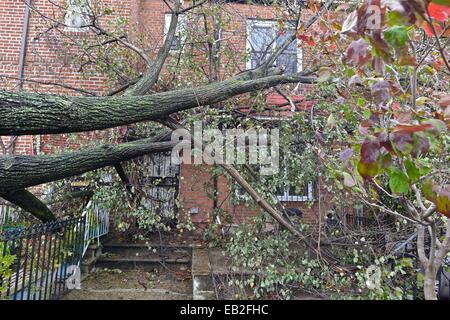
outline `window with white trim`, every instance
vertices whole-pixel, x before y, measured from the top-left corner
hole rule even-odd
[[[186,40],[186,27],[187,25],[186,16],[182,14],[178,16],[178,21],[174,38],[171,47],[170,51],[176,51],[180,50],[183,46],[183,45]],[[165,13],[164,28],[164,40],[165,40],[169,30],[171,22],[172,17],[172,13],[167,13],[166,15]]]
[[[280,189],[277,190],[276,195],[278,199],[279,200],[283,202],[299,202],[312,201],[313,199],[313,183],[309,182],[300,188],[296,188],[291,186]]]
[[[313,193],[313,182],[308,182],[299,190],[295,189],[299,189],[291,186],[283,188],[276,189],[275,195],[279,201],[284,202],[301,202],[312,201],[314,200]],[[238,200],[245,200],[246,191],[239,185],[235,184],[234,190],[235,198]]]
[[[277,27],[277,21],[269,20],[248,20],[247,27],[247,51],[249,52],[250,56],[247,62],[247,69],[252,69],[256,67],[266,60],[270,55],[273,52],[283,44],[290,35],[295,31],[291,28],[285,28],[282,33]],[[299,72],[302,70],[302,50],[298,43],[297,39],[292,42],[276,60],[275,63],[276,66],[284,66],[287,74],[291,74]]]

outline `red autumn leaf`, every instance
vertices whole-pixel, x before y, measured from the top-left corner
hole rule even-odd
[[[370,52],[368,43],[362,39],[358,39],[360,40],[353,41],[347,49],[346,54],[346,59],[351,62],[349,63],[358,67],[362,67],[369,63],[371,61],[372,57],[371,53]]]
[[[410,133],[423,131],[427,129],[434,127],[430,124],[411,125],[403,124],[398,124],[392,131],[392,132],[405,133]]]
[[[428,22],[424,21],[422,25],[422,27],[425,32],[427,36],[431,37],[435,36],[434,35],[432,28]],[[433,27],[437,34],[440,35],[442,32],[443,31],[441,26],[435,22],[433,22]]]
[[[404,154],[408,154],[412,152],[414,140],[411,133],[405,132],[393,132],[390,137],[390,139],[397,150]]]
[[[445,62],[441,59],[440,59],[436,61],[433,61],[433,67],[434,67],[436,71],[440,72],[441,71],[443,66],[445,65]]]
[[[419,134],[415,134],[414,136],[413,149],[411,153],[412,157],[417,157],[420,155],[425,155],[428,151],[430,147],[429,139]]]
[[[388,152],[395,155],[396,154],[392,146],[392,144],[387,134],[383,132],[381,132],[374,135],[377,137],[380,144],[380,146],[384,147]]]
[[[450,105],[450,94],[448,94],[440,98],[439,103],[439,104],[441,107],[445,107]]]
[[[366,135],[368,134],[368,130],[372,127],[374,123],[370,120],[365,120],[360,123],[358,128],[361,135]]]
[[[367,0],[357,9],[357,23],[356,28],[358,34],[363,35],[366,30],[380,30],[382,21],[384,17],[385,10],[381,7],[381,0]]]
[[[431,2],[428,7],[428,13],[430,17],[437,21],[444,22],[450,17],[450,7],[442,5],[441,5]]]
[[[374,162],[377,161],[380,151],[381,146],[377,138],[372,137],[370,138],[366,138],[364,142],[362,143],[361,148],[361,163],[369,164]]]
[[[302,35],[298,35],[297,37],[300,41],[301,40],[306,43],[310,46],[315,46],[316,43],[315,42],[311,36]]]
[[[391,98],[390,91],[390,86],[388,82],[384,80],[374,83],[371,89],[371,93],[374,101],[377,105],[384,104]]]

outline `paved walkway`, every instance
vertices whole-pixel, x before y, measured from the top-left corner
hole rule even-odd
[[[129,270],[98,270],[87,277],[81,284],[81,290],[74,290],[65,295],[62,300],[188,300],[192,299],[192,287],[189,270],[179,270],[174,272],[161,270],[150,272],[139,269],[131,269]]]

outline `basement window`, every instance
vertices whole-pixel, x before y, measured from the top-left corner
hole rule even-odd
[[[291,28],[285,28],[282,33],[278,29],[276,20],[256,20],[250,19],[247,24],[247,51],[249,54],[249,58],[247,61],[247,69],[254,69],[268,59],[272,53],[284,43],[295,31]],[[287,74],[293,74],[302,71],[302,50],[298,43],[297,39],[292,42],[276,60],[274,64],[276,66],[284,66]]]
[[[313,193],[313,183],[308,181],[303,188],[298,189],[291,186],[290,187],[282,188],[277,189],[274,195],[275,195],[280,202],[301,202],[312,201],[314,200]],[[246,199],[246,192],[239,184],[235,183],[234,190],[234,196],[237,201],[242,201]]]
[[[299,202],[312,201],[313,199],[313,186],[312,182],[309,182],[304,186],[299,191],[298,188],[291,187],[293,186],[277,190],[276,195],[278,199],[279,200],[283,202]]]
[[[90,0],[67,0],[67,7],[64,19],[65,31],[74,31],[78,32],[82,31],[86,31],[89,29],[86,27],[90,25],[90,15],[92,12]]]

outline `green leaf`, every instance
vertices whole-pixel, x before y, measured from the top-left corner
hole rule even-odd
[[[404,25],[408,23],[408,16],[407,16],[403,14],[398,11],[389,11],[387,15],[387,24],[390,26],[400,25]]]
[[[409,190],[409,180],[407,176],[400,170],[396,168],[395,168],[393,169],[392,169],[389,175],[389,186],[391,190],[394,194],[403,194],[408,192]]]
[[[385,31],[384,33],[384,37],[388,44],[395,48],[399,48],[404,47],[409,39],[407,28],[404,26],[393,26]]]
[[[420,171],[415,165],[413,162],[408,159],[407,159],[404,164],[408,175],[411,180],[412,181],[414,182],[418,180],[420,177],[421,176]]]
[[[450,0],[432,0],[433,3],[440,5],[449,6],[450,8]]]
[[[366,163],[360,162],[358,163],[357,168],[359,173],[363,178],[368,179],[373,178],[378,172],[378,163],[379,162],[375,161],[371,163]]]

